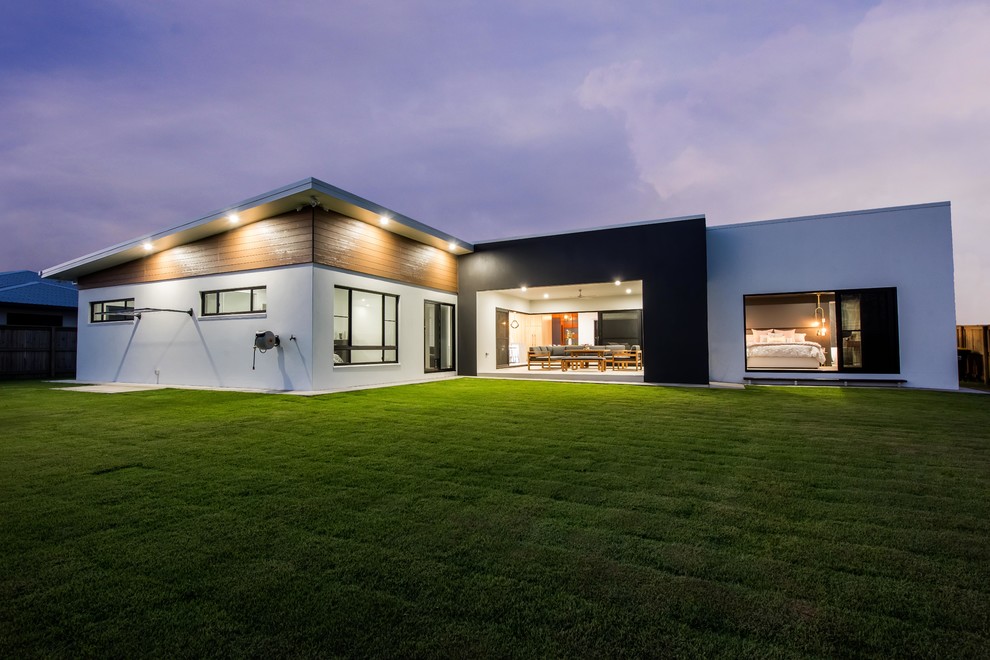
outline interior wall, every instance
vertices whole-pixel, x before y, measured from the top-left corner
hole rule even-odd
[[[582,312],[578,314],[578,344],[595,344],[595,326],[598,316],[596,312]]]
[[[763,329],[776,328],[785,329],[807,327],[811,325],[814,320],[816,305],[814,301],[809,304],[799,303],[749,305],[746,309],[746,329],[756,328]]]
[[[530,313],[530,301],[503,293],[490,291],[476,293],[475,310],[475,330],[477,338],[474,357],[477,365],[477,369],[484,372],[496,370],[495,341],[495,313],[497,308],[526,313]],[[464,306],[466,296],[460,296],[461,305]],[[461,355],[462,359],[465,351],[470,349],[462,346]],[[462,318],[470,319],[466,312]]]

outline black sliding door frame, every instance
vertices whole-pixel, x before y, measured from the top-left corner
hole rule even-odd
[[[424,304],[424,372],[430,373],[456,370],[456,305],[448,303],[426,300]],[[445,308],[449,309],[450,327],[450,333],[445,339],[444,328],[443,312]],[[444,364],[445,340],[450,343],[450,365]],[[429,317],[427,310],[433,307],[433,323],[428,322]],[[432,338],[434,352],[432,357],[430,351]]]
[[[899,348],[899,331],[896,287],[849,289],[836,291],[836,311],[837,317],[836,340],[838,344],[838,370],[845,373],[896,374],[900,372]],[[852,339],[852,332],[859,332],[861,356],[861,366],[846,365],[845,342]],[[859,327],[853,328],[850,320],[843,317],[843,301],[850,301],[856,296],[859,300]]]

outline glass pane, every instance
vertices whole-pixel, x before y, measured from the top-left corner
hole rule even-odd
[[[602,312],[599,327],[599,341],[603,344],[611,344],[642,345],[642,314],[641,310],[632,310],[628,311],[618,311]]]
[[[220,297],[219,308],[221,313],[228,313],[247,312],[251,311],[251,294],[250,290],[236,290],[234,291],[225,291],[219,293]]]
[[[862,353],[861,314],[861,297],[857,294],[843,294],[841,298],[841,308],[840,312],[842,326],[841,330],[842,344],[843,366],[847,368],[863,368]]]
[[[835,292],[802,292],[794,293],[744,296],[745,318],[744,342],[747,370],[786,371],[836,371],[837,352],[832,337],[834,330],[831,310],[834,306]]]
[[[334,288],[333,314],[336,316],[347,316],[349,313],[348,296],[349,298],[349,290],[344,288]]]
[[[382,350],[351,350],[351,362],[356,364],[365,363],[377,363],[382,361]]]
[[[393,321],[386,321],[385,326],[384,346],[397,346],[397,324]]]
[[[253,289],[253,302],[252,311],[266,311],[267,307],[267,295],[266,288]]]
[[[436,313],[438,305],[435,303],[426,302],[425,307],[424,327],[425,333],[425,366],[426,370],[434,370],[438,369],[438,359],[436,341]]]
[[[360,291],[353,291],[351,305],[352,318],[351,323],[351,344],[357,346],[379,346],[383,344],[382,294],[377,294]],[[355,362],[361,361],[354,357]]]
[[[384,362],[397,362],[397,351],[393,350],[384,351]]]
[[[218,313],[218,296],[216,292],[212,292],[204,294],[203,311],[204,314],[214,314]]]
[[[335,345],[349,344],[349,334],[348,330],[349,320],[349,289],[335,288],[334,293],[333,313],[334,317],[334,339]]]
[[[334,316],[334,342],[349,342],[348,329],[348,321],[347,317],[342,317]]]
[[[118,301],[108,302],[104,304],[105,320],[115,321],[124,320],[129,320],[133,317],[125,314],[116,314],[112,312],[118,312],[130,309],[133,309],[133,300],[127,301]]]
[[[385,296],[385,319],[391,321],[397,320],[397,305],[398,301],[397,297],[389,296]]]
[[[440,308],[441,313],[440,334],[441,357],[440,364],[440,368],[446,370],[453,369],[454,365],[454,310],[453,306],[443,304]]]

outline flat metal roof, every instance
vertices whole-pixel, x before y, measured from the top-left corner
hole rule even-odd
[[[587,228],[581,228],[505,238],[476,241],[473,245],[489,245],[494,244],[565,235],[600,231],[626,228],[649,225],[670,223],[691,220],[706,219],[704,213],[670,218],[638,221]]]
[[[221,209],[199,218],[158,232],[141,236],[43,270],[42,277],[64,280],[71,280],[155,253],[192,242],[302,207],[317,206],[346,215],[417,241],[458,255],[472,252],[474,248],[472,244],[419,222],[392,210],[314,178],[308,178]],[[231,224],[227,216],[236,213],[239,219],[236,225]],[[380,217],[389,217],[388,225],[381,227]],[[153,245],[150,252],[144,248],[145,242]]]
[[[845,217],[857,215],[864,215],[906,210],[927,208],[952,205],[949,201],[936,202],[868,209],[803,216],[799,216],[739,223],[710,226],[705,229],[710,232],[727,229],[735,229],[745,227],[816,220],[839,217]]]

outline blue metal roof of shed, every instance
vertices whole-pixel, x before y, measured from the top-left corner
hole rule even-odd
[[[78,306],[78,293],[74,285],[67,283],[41,279],[40,275],[32,271],[12,271],[0,273],[0,304],[13,304],[73,308]]]

